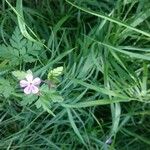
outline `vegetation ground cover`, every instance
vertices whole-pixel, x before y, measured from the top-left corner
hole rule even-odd
[[[24,150],[28,149],[37,150],[41,149],[50,150],[75,150],[79,149],[88,150],[149,150],[150,144],[150,116],[150,79],[149,75],[150,47],[150,4],[149,0],[50,0],[37,0],[33,1],[23,0],[0,0],[0,89],[0,149],[12,150]],[[34,77],[39,77],[43,83],[39,86],[39,94],[25,94],[19,83],[27,74],[32,72]]]

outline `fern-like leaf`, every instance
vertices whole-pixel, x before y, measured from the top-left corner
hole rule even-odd
[[[10,65],[12,66],[16,66],[24,62],[27,63],[35,62],[37,60],[37,56],[40,56],[42,48],[42,46],[36,43],[34,43],[24,38],[20,31],[18,27],[17,26],[13,33],[11,39],[8,41],[10,41],[10,45],[0,45],[0,55],[1,59],[8,60]]]

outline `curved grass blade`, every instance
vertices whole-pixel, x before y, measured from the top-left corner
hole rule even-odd
[[[150,140],[135,133],[128,130],[124,128],[123,127],[122,131],[129,135],[134,137],[139,140],[149,145],[150,145]]]
[[[69,108],[67,108],[67,111],[70,123],[74,131],[79,138],[82,142],[85,146],[86,145],[77,127],[74,121],[73,117]]]
[[[22,0],[17,0],[16,5],[16,9],[7,1],[9,0],[6,0],[7,3],[11,8],[17,16],[18,22],[18,23],[20,30],[24,37],[25,37],[29,40],[34,42],[38,42],[38,41],[34,39],[34,38],[30,36],[26,28],[26,24],[24,20],[23,13]],[[38,39],[37,37],[32,30],[28,27],[31,33]]]
[[[144,55],[141,54],[135,53],[128,51],[123,50],[119,48],[117,48],[111,45],[98,41],[89,37],[90,39],[96,42],[101,45],[105,46],[105,47],[109,48],[110,52],[112,50],[114,50],[121,53],[128,55],[130,57],[141,59],[150,61],[150,57],[146,55],[142,54]]]
[[[38,75],[42,73],[44,74],[47,70],[48,69],[54,64],[61,60],[63,58],[75,49],[76,48],[73,48],[59,55],[56,59],[52,60],[49,60],[45,66],[38,70],[35,74]]]
[[[146,11],[141,13],[136,16],[136,18],[134,18],[134,19],[130,24],[130,26],[135,27],[142,23],[143,22],[148,18],[149,18],[150,14],[150,9],[146,10]],[[131,32],[127,29],[125,29],[121,34],[121,35],[125,35],[129,32]]]
[[[23,35],[28,39],[34,42],[38,42],[30,36],[26,28],[26,25],[24,20],[23,11],[22,0],[17,0],[16,7],[17,10],[20,15],[17,15],[17,16],[19,27]],[[34,32],[29,28],[31,33],[37,38],[36,34],[34,34]]]
[[[128,99],[128,97],[120,94],[108,89],[99,87],[100,86],[93,85],[77,79],[70,78],[74,83],[79,84],[88,88],[89,89],[91,89],[103,94],[108,95],[115,96],[113,97],[118,97],[126,99]]]
[[[94,11],[83,8],[67,0],[65,1],[67,2],[78,9],[90,14],[101,18],[104,19],[105,19],[111,22],[115,23],[119,25],[127,28],[141,34],[146,36],[149,37],[150,37],[150,33],[148,33],[146,32],[131,26],[123,22],[121,22],[121,21],[111,17],[105,15],[100,13],[98,13]]]
[[[117,133],[119,125],[121,112],[121,108],[120,103],[115,103],[114,106],[111,107],[112,109],[111,108],[112,112],[112,124],[110,136],[113,136]]]
[[[129,100],[125,99],[121,100],[122,99],[112,99],[114,100],[107,99],[103,99],[101,100],[97,100],[85,102],[81,102],[74,104],[62,104],[64,103],[60,104],[64,107],[69,108],[82,108],[95,106],[102,105],[107,105],[115,103],[124,102],[129,102],[133,100],[134,99],[127,99]]]

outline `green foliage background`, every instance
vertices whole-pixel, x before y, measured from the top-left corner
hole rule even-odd
[[[150,47],[150,4],[149,0],[51,0],[38,0],[34,1],[22,0],[1,0],[0,3],[0,101],[0,149],[27,150],[25,149],[40,150],[75,150],[79,149],[86,150],[149,150],[150,144],[150,116],[150,79],[149,75]],[[34,95],[25,96],[19,86],[19,82],[11,73],[16,70],[25,71],[31,69],[35,76],[39,76],[43,80],[47,80],[47,76],[50,70],[60,66],[64,67],[63,73],[60,77],[56,86],[57,92],[49,89],[43,85],[41,88],[48,96],[49,100],[47,101]]]

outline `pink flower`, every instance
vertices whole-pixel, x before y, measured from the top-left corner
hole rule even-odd
[[[20,81],[20,85],[23,89],[24,87],[24,93],[27,94],[31,94],[31,93],[35,94],[39,92],[39,90],[38,86],[40,85],[41,81],[41,79],[37,77],[38,78],[33,79],[33,75],[31,73],[26,75],[26,80],[22,80]]]

